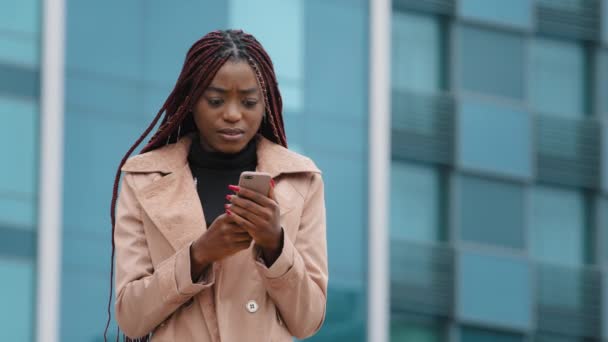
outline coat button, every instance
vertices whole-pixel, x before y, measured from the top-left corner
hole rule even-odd
[[[259,307],[258,306],[257,302],[254,300],[250,300],[246,305],[247,310],[251,313],[253,313],[257,312]]]

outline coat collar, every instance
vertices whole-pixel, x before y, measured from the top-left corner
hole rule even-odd
[[[131,157],[124,165],[121,170],[125,172],[142,173],[158,172],[168,174],[173,173],[187,164],[187,158],[192,140],[192,135],[188,135],[179,140],[177,143],[168,145],[149,152]],[[271,141],[258,134],[257,152],[258,164],[256,171],[269,173],[274,178],[282,174],[310,172],[319,173],[321,172],[310,159],[287,149],[280,145]]]

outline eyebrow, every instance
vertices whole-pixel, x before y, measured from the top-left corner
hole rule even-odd
[[[247,95],[256,93],[258,91],[257,87],[252,87],[254,88],[242,89],[243,90],[239,89],[238,91],[239,93]],[[229,91],[226,89],[214,86],[210,86],[205,90],[208,91],[214,91],[223,94],[227,93]]]

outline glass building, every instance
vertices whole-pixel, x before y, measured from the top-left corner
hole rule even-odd
[[[205,33],[218,28],[242,28],[258,37],[274,61],[284,101],[286,129],[291,148],[311,157],[323,171],[326,189],[330,278],[327,316],[323,328],[310,341],[378,341],[449,342],[575,342],[608,340],[608,97],[608,0],[246,0],[122,1],[0,0],[0,113],[4,119],[0,136],[4,167],[0,181],[0,272],[4,291],[0,292],[0,339],[12,341],[103,341],[110,277],[110,203],[114,173],[122,157],[157,112],[176,81],[188,47]],[[377,54],[387,58],[390,78],[386,83],[390,125],[381,134],[391,140],[387,151],[378,150],[369,129],[382,119],[370,96],[377,85],[374,71]],[[59,179],[53,179],[44,159],[49,125],[44,121],[54,96],[62,102],[54,147],[61,154]],[[385,226],[375,224],[372,161],[379,153],[387,153],[387,186],[380,191],[387,201]],[[42,189],[49,181],[60,185],[54,193],[61,219],[54,229],[43,215],[50,205]],[[47,62],[52,49],[61,51],[63,69],[55,81],[58,88],[49,89]],[[386,288],[373,286],[378,254],[386,252]],[[374,30],[384,25],[385,50],[376,50]],[[48,39],[56,24],[65,42],[59,46]],[[43,294],[48,285],[57,285],[56,304]],[[388,236],[377,250],[369,242],[384,231]],[[384,20],[372,20],[374,9],[387,5]],[[376,308],[387,314],[384,325],[374,325]],[[38,267],[54,255],[57,268]],[[47,324],[44,314],[49,306],[57,316]],[[59,243],[43,238],[56,233]],[[374,300],[383,291],[388,301]],[[52,9],[64,14],[53,18]]]

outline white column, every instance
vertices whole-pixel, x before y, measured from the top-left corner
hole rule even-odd
[[[65,8],[65,0],[44,0],[42,17],[41,68],[40,129],[39,216],[38,220],[37,305],[37,326],[36,330],[38,342],[59,342],[59,314],[61,269],[62,205],[64,102]]]
[[[368,306],[368,342],[386,342],[389,338],[389,264],[388,251],[389,247],[388,230],[389,218],[388,184],[390,173],[390,105],[391,101],[390,80],[391,0],[370,0],[370,40],[369,129],[369,163],[369,238],[368,253],[369,257],[368,272],[369,277]]]

